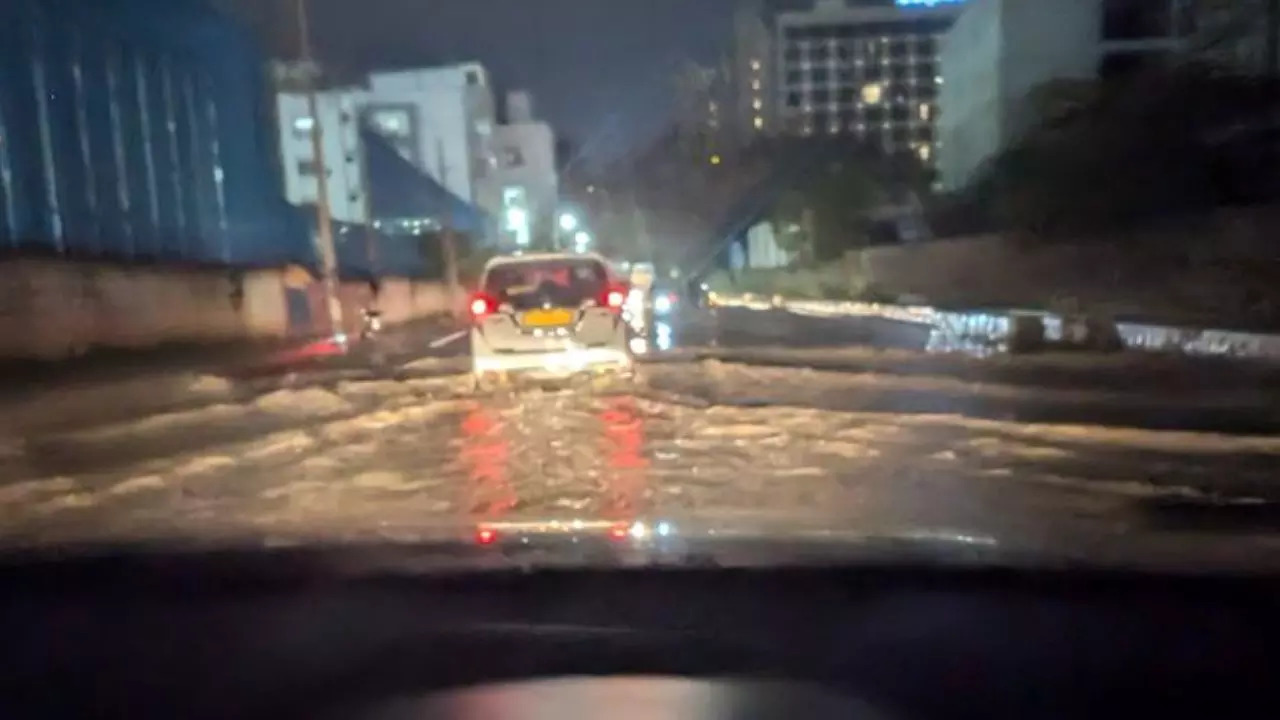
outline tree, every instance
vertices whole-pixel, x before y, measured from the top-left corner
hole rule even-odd
[[[1241,147],[1249,157],[1274,152],[1274,143],[1259,140],[1274,129],[1270,123],[1280,98],[1274,80],[1223,74],[1198,66],[1152,69],[1132,77],[1088,83],[1054,83],[1035,92],[1030,98],[1042,119],[1020,142],[993,160],[983,177],[968,193],[975,202],[986,204],[996,226],[1033,238],[1081,237],[1142,224],[1163,217],[1200,212],[1216,206],[1257,200],[1260,188],[1274,187],[1274,177],[1265,177],[1265,166],[1251,168],[1239,160]]]
[[[784,225],[800,222],[801,213],[808,211],[817,245],[791,235],[785,240],[800,243],[795,249],[803,256],[834,257],[862,243],[863,215],[871,208],[927,186],[927,174],[914,158],[892,159],[849,137],[781,137],[757,139],[752,145],[706,155],[705,148],[686,142],[678,126],[671,128],[616,169],[611,178],[598,184],[608,188],[609,210],[594,215],[614,218],[609,227],[615,241],[629,242],[632,251],[651,250],[650,259],[696,272],[723,248],[723,242],[757,220],[773,218]],[[648,245],[635,239],[648,238]]]

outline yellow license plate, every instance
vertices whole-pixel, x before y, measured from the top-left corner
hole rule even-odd
[[[544,309],[528,311],[522,317],[522,325],[534,327],[550,327],[568,325],[573,321],[574,314],[571,310],[563,309]]]

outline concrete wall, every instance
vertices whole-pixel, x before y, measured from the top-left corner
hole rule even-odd
[[[289,318],[283,270],[271,269],[249,271],[236,281],[228,270],[158,268],[38,259],[14,259],[0,262],[0,359],[63,359],[97,348],[143,349],[166,343],[215,343],[317,336],[329,332],[329,323],[321,285],[314,281],[307,289],[311,316],[301,325]],[[386,279],[377,303],[389,323],[397,323],[454,311],[453,303],[441,282]],[[345,283],[340,291],[347,333],[359,332],[360,310],[372,303],[372,290],[367,283]]]
[[[917,295],[934,305],[956,307],[1017,307],[1067,310],[1070,305],[1103,309],[1121,315],[1173,321],[1184,320],[1214,324],[1255,321],[1262,316],[1280,318],[1280,262],[1271,246],[1275,228],[1280,227],[1280,210],[1224,213],[1195,222],[1185,221],[1120,238],[1099,238],[1076,244],[1028,244],[997,236],[962,238],[908,246],[875,248],[851,254],[846,262],[879,292],[894,296]]]
[[[270,293],[271,280],[258,273],[246,284],[242,302],[237,303],[234,283],[228,272],[167,270],[99,264],[20,259],[0,263],[0,357],[58,358],[75,355],[99,346],[123,348],[145,347],[165,342],[216,342],[248,337],[284,334],[283,298],[280,292]],[[273,285],[280,289],[278,277]]]

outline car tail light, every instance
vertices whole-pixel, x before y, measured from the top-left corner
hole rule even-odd
[[[601,298],[601,305],[614,310],[620,310],[625,303],[627,291],[626,287],[618,284],[615,284],[608,287]]]
[[[473,319],[479,319],[496,312],[497,308],[496,300],[486,295],[481,294],[473,296],[471,300],[469,306],[470,313]]]

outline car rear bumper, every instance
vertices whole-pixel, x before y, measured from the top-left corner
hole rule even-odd
[[[632,367],[632,356],[626,349],[611,347],[571,348],[553,351],[500,353],[494,352],[473,352],[473,370],[474,374],[519,372],[561,376],[590,371],[626,371]]]

